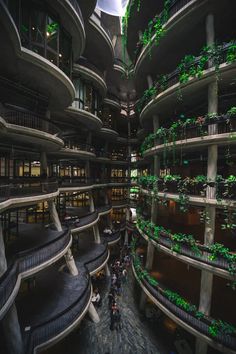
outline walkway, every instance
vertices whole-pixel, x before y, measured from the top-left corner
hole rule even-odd
[[[100,293],[103,299],[102,307],[98,309],[100,319],[100,323],[96,325],[87,317],[84,319],[79,328],[70,335],[61,343],[47,352],[49,354],[106,354],[166,354],[171,352],[162,343],[161,338],[158,338],[153,332],[156,328],[150,328],[152,325],[142,322],[141,318],[133,299],[133,279],[130,269],[129,274],[128,283],[123,286],[123,294],[118,300],[118,306],[121,312],[122,320],[122,329],[119,331],[110,331],[110,313],[108,309],[108,302],[107,298],[108,292],[108,281]]]

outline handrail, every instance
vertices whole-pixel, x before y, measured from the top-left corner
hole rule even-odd
[[[79,17],[83,25],[84,25],[84,22],[81,10],[79,4],[78,0],[68,0],[69,2],[72,6]]]
[[[65,140],[64,143],[64,147],[65,149],[69,149],[77,151],[84,151],[88,152],[95,153],[95,149],[92,145],[84,143],[73,143],[73,141],[67,140]]]
[[[54,122],[50,120],[40,116],[35,113],[22,111],[17,111],[10,110],[6,111],[0,111],[0,115],[6,122],[10,124],[15,125],[26,127],[46,132],[47,133],[58,136],[61,132],[61,131]]]
[[[100,16],[94,11],[91,17],[92,20],[94,16],[95,18],[96,19],[94,22],[97,24],[98,23],[100,23],[99,24],[103,29],[106,33],[111,41],[112,41],[112,37],[110,32],[109,30],[104,24],[102,20],[101,16]],[[95,21],[98,20],[98,21],[99,22]]]
[[[153,86],[156,90],[155,96],[160,93],[164,91],[178,83],[179,83],[179,79],[180,69],[178,68],[172,72],[166,75],[165,80],[165,85],[161,85],[158,81]],[[220,49],[220,54],[218,58],[217,57],[218,63],[218,65],[222,64],[226,62],[226,54],[227,50],[230,46],[230,43],[224,43]],[[154,97],[151,96],[144,99],[140,107],[140,113],[143,113],[142,112],[146,106]],[[210,65],[205,69],[209,68],[208,69],[212,68],[216,65],[215,64],[213,60],[211,60],[206,63],[206,65]],[[196,57],[194,61],[194,65],[198,64],[201,60],[201,56],[197,57]]]
[[[28,271],[44,263],[52,258],[62,250],[69,243],[71,236],[68,229],[55,239],[48,242],[44,244],[26,251],[18,252],[15,256],[7,270],[0,278],[0,309],[3,308],[6,303],[13,292],[17,282],[19,275]]]
[[[24,197],[36,195],[47,194],[55,192],[58,190],[58,184],[56,181],[52,182],[47,182],[45,179],[45,182],[39,181],[20,181],[16,183],[15,184],[13,179],[13,183],[6,184],[4,185],[0,185],[0,203],[12,198],[19,197]]]
[[[212,339],[212,337],[210,337],[209,330],[210,325],[213,320],[212,318],[204,316],[202,319],[199,319],[192,314],[182,309],[176,305],[172,302],[164,295],[165,287],[159,284],[155,286],[150,284],[147,279],[142,277],[140,280],[147,289],[151,294],[155,298],[172,313],[186,323],[201,333]],[[236,350],[236,337],[232,335],[228,334],[228,335],[217,334],[213,340],[227,347]],[[137,271],[134,264],[133,268],[136,274],[138,278]]]
[[[224,182],[228,180],[216,182],[209,181],[201,182],[195,182],[188,178],[177,181],[165,181],[162,179],[157,180],[155,184],[157,188],[157,193],[166,193],[181,194],[178,190],[178,184],[181,183],[183,184],[186,180],[185,187],[185,194],[188,196],[200,196],[206,198],[207,187],[216,187],[216,199],[219,200],[225,199],[226,200],[236,200],[236,194],[233,188],[236,184],[236,183],[231,183],[230,193],[226,193],[229,187],[227,184],[226,186]],[[154,191],[154,185],[145,185],[145,183],[139,182],[138,183],[141,187],[141,188],[145,189],[149,191]]]
[[[166,19],[166,12],[163,10],[157,17],[161,19],[161,20],[165,20],[165,22],[163,22],[163,25],[171,19],[176,13],[190,2],[193,0],[170,0],[170,2],[168,6],[168,16]],[[136,55],[135,57],[135,61],[136,63],[138,59],[141,52],[143,48],[151,44],[148,44],[144,46],[142,43],[138,42],[137,45]],[[154,32],[153,31],[152,37],[154,36]]]
[[[68,328],[78,317],[78,315],[82,314],[83,310],[85,309],[89,299],[90,298],[91,280],[86,277],[87,283],[85,288],[76,301],[75,301],[67,308],[54,316],[48,320],[37,325],[31,327],[29,333],[28,331],[28,336],[27,340],[26,349],[27,354],[30,354],[34,351],[32,350],[42,343],[56,336],[64,330]]]
[[[201,254],[197,254],[197,253],[192,251],[189,245],[182,243],[181,244],[181,248],[177,253],[181,254],[179,255],[184,255],[191,258],[206,264],[208,264],[224,270],[229,271],[229,263],[222,257],[217,255],[217,259],[211,260],[208,255],[212,254],[212,253],[208,247],[197,242],[196,244]],[[154,241],[157,245],[159,244],[171,250],[172,250],[172,246],[176,243],[172,239],[172,234],[167,232],[161,231],[157,240],[153,234],[149,234],[146,232],[146,228],[142,230],[138,228],[139,232],[143,233],[150,239]]]
[[[145,139],[143,144],[144,154],[148,150],[155,146],[157,146],[175,143],[175,146],[177,141],[181,141],[198,137],[203,137],[209,136],[208,127],[213,124],[217,124],[218,126],[217,134],[223,134],[232,132],[236,132],[236,115],[227,113],[226,114],[222,114],[211,117],[206,116],[202,116],[196,117],[196,123],[185,124],[183,119],[183,124],[178,126],[175,130],[176,136],[177,134],[177,138],[174,142],[171,138],[171,134],[172,133],[168,134],[172,127],[166,128],[166,131],[169,136],[169,138],[165,140],[162,136],[155,138],[153,135],[153,139],[145,144]],[[158,139],[158,144],[154,141]]]
[[[83,57],[80,57],[78,61],[78,65],[84,66],[85,67],[93,71],[94,72],[104,80],[105,79],[104,76],[103,72],[96,67],[95,65],[88,61],[88,59],[82,56]]]

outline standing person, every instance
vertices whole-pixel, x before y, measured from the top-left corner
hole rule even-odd
[[[117,330],[121,330],[121,315],[119,309],[117,309],[115,316],[115,329]]]
[[[109,309],[111,309],[112,303],[115,302],[115,297],[113,289],[111,288],[109,293],[108,296],[109,305]]]

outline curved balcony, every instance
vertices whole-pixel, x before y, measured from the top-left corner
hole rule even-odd
[[[177,189],[179,189],[181,185],[184,189],[184,193],[187,197],[187,203],[194,205],[204,206],[209,205],[213,205],[219,208],[223,208],[224,206],[228,206],[235,209],[235,204],[236,196],[233,190],[230,190],[236,185],[232,182],[230,186],[226,186],[227,180],[219,182],[211,182],[206,180],[205,182],[195,182],[189,178],[187,178],[182,180],[169,182],[164,182],[164,180],[161,180],[156,183],[157,189],[158,190],[154,190],[154,185],[150,186],[146,185],[140,188],[143,194],[154,196],[165,199],[174,201],[181,204],[181,192]],[[216,187],[216,195],[214,190]],[[209,193],[206,192],[208,188]],[[184,183],[186,185],[183,187]]]
[[[0,278],[0,318],[2,318],[14,300],[20,287],[21,279],[28,277],[33,274],[55,262],[65,254],[70,246],[72,241],[70,232],[68,230],[60,232],[53,230],[44,228],[40,225],[25,224],[19,226],[20,238],[11,246],[9,256],[10,264],[7,270]]]
[[[107,242],[108,245],[111,246],[119,242],[121,237],[121,229],[119,229],[115,231],[110,234],[109,233],[105,233],[103,232],[101,236],[104,241]]]
[[[24,328],[23,337],[25,345],[25,353],[28,354],[39,352],[45,347],[46,348],[54,344],[63,338],[77,326],[87,312],[91,299],[92,292],[90,279],[87,273],[82,268],[78,276],[73,277],[69,274],[62,271],[58,271],[57,267],[52,267],[37,275],[37,281],[34,288],[27,293],[23,294],[16,302],[18,310],[18,316],[20,324]]]
[[[111,184],[113,186],[125,185],[129,186],[131,183],[131,179],[128,177],[110,177],[109,184]]]
[[[71,225],[71,230],[72,234],[74,234],[80,232],[93,226],[98,222],[99,218],[99,214],[97,210],[93,212],[88,213],[88,214],[81,217],[78,216],[78,214],[79,208],[75,207],[70,207],[72,208],[67,208],[67,219],[66,223],[70,223],[68,224]]]
[[[134,69],[136,78],[143,89],[144,87],[144,82],[140,81],[144,77],[146,78],[149,72],[155,71],[157,57],[165,53],[166,59],[161,65],[165,67],[168,62],[169,65],[169,55],[166,55],[167,50],[172,48],[172,44],[176,42],[176,33],[178,33],[177,26],[185,29],[193,26],[194,20],[200,16],[204,16],[206,9],[203,7],[207,5],[205,0],[171,0],[168,9],[168,16],[166,16],[165,10],[158,16],[161,20],[163,24],[162,27],[164,34],[156,45],[156,36],[154,31],[151,39],[147,45],[143,46],[140,44],[137,51],[135,69]]]
[[[95,150],[91,145],[87,144],[72,143],[68,142],[65,141],[65,147],[61,149],[57,152],[49,155],[52,155],[58,157],[66,158],[71,159],[78,159],[76,158],[84,159],[88,160],[96,157]]]
[[[62,52],[58,50],[55,52],[51,46],[47,51],[48,54],[47,59],[40,55],[42,52],[42,43],[36,43],[35,52],[33,47],[35,43],[27,43],[32,36],[27,38],[25,43],[21,43],[22,37],[20,36],[14,21],[4,3],[5,2],[1,2],[0,7],[1,20],[0,37],[0,42],[4,44],[4,48],[0,48],[4,51],[4,57],[1,63],[1,76],[8,72],[8,78],[15,78],[17,69],[17,82],[21,83],[21,90],[20,94],[24,93],[29,94],[29,89],[33,90],[35,96],[38,100],[41,94],[48,99],[48,103],[49,109],[63,109],[70,105],[74,98],[75,94],[74,87],[71,81],[63,71],[68,69],[68,65],[64,65],[64,60],[67,52],[63,50],[63,56],[59,56]],[[46,31],[43,41],[46,46]],[[67,1],[67,5],[71,10],[71,5]],[[20,89],[20,84],[13,84]],[[17,16],[21,13],[16,10]],[[30,26],[29,32],[33,29]],[[19,23],[17,18],[14,20]],[[58,26],[57,33],[59,33]]]
[[[102,206],[96,207],[97,213],[98,211],[99,216],[101,216],[109,214],[112,210],[112,206],[110,205],[106,205]]]
[[[172,234],[164,230],[159,232],[158,239],[153,232],[150,233],[146,228],[142,231],[137,225],[137,228],[142,237],[147,241],[151,241],[154,246],[161,251],[166,253],[171,256],[176,258],[181,261],[199,269],[203,270],[207,270],[217,275],[227,279],[234,280],[236,276],[230,273],[230,265],[224,257],[218,255],[216,259],[211,260],[212,253],[208,247],[196,242],[197,251],[192,250],[190,245],[186,243],[182,243],[179,251],[175,251],[175,242]]]
[[[33,179],[27,178],[26,179],[22,178],[17,180],[7,180],[5,184],[0,185],[0,210],[2,211],[7,208],[23,206],[35,204],[41,201],[51,199],[56,197],[59,193],[58,187],[58,183],[54,181],[50,182],[50,180],[41,181],[41,180],[37,178]]]
[[[54,11],[59,15],[62,24],[67,31],[71,35],[72,39],[72,44],[74,60],[76,60],[80,57],[84,50],[85,44],[85,39],[86,35],[85,33],[83,17],[81,11],[78,0],[70,0],[62,1],[58,0],[51,2],[50,0],[46,0],[49,6],[54,9]]]
[[[86,19],[90,17],[94,11],[96,6],[97,0],[79,0],[79,4],[84,18],[86,18]]]
[[[105,242],[101,244],[99,244],[93,243],[85,246],[80,244],[79,249],[79,253],[77,257],[76,258],[76,263],[78,268],[78,270],[82,263],[87,268],[91,276],[95,274],[105,266],[109,258],[110,253],[107,247],[107,243]]]
[[[115,199],[117,200],[112,200],[111,203],[112,203],[112,207],[113,209],[126,208],[129,204],[129,203],[128,199],[117,199],[119,200]]]
[[[121,104],[119,98],[115,95],[110,92],[108,92],[105,99],[104,100],[104,104],[110,105],[111,106],[119,111],[121,110]]]
[[[200,318],[194,315],[194,310],[191,310],[188,312],[170,301],[166,294],[166,289],[161,285],[156,282],[150,282],[150,278],[146,272],[141,275],[138,274],[141,269],[137,269],[133,262],[132,266],[133,272],[136,279],[144,291],[147,295],[153,302],[159,308],[169,317],[178,324],[192,334],[197,337],[208,343],[209,345],[223,353],[236,354],[236,339],[235,335],[229,334],[228,335],[221,333],[218,334],[214,337],[210,335],[209,329],[211,325],[214,320],[209,317],[204,316],[204,315]]]
[[[102,138],[109,141],[113,141],[117,139],[119,135],[119,133],[113,129],[113,128],[106,124],[104,124],[104,125],[99,132],[98,135]]]
[[[191,99],[191,104],[193,107],[200,94],[207,85],[215,80],[216,71],[214,61],[212,60],[210,68],[205,68],[199,78],[190,76],[186,82],[181,82],[180,77],[180,70],[178,69],[171,73],[165,76],[165,84],[156,83],[154,87],[155,95],[143,99],[139,108],[141,109],[140,118],[141,125],[148,125],[153,114],[163,113],[167,116],[172,114],[171,107],[175,104],[178,97],[177,93],[181,90],[182,98],[186,105]],[[220,86],[228,85],[232,82],[232,78],[236,70],[236,62],[227,63],[227,51],[229,47],[229,43],[221,47],[218,58],[217,57],[219,67],[218,72],[220,79]],[[194,62],[194,65],[197,65],[201,59],[201,57],[197,57]]]
[[[107,86],[104,77],[103,73],[94,65],[89,62],[86,58],[82,57],[81,57],[78,64],[74,64],[73,69],[73,74],[76,75],[80,75],[86,80],[88,80],[92,82],[94,86],[100,93],[103,98],[106,94],[107,90]]]
[[[32,147],[32,144],[38,145],[42,147],[47,151],[57,150],[64,145],[63,141],[60,137],[61,130],[51,121],[37,115],[35,113],[19,111],[0,111],[0,125],[2,129],[2,140],[12,140],[14,144],[14,142],[28,144]]]
[[[90,130],[100,130],[102,126],[102,122],[100,118],[92,112],[80,108],[80,105],[78,101],[74,101],[70,107],[65,110],[65,113],[69,115],[70,119],[71,118],[76,121],[74,122],[80,123],[84,125]]]
[[[94,54],[96,57],[96,62],[99,68],[103,68],[104,70],[108,67],[112,67],[114,59],[114,50],[110,33],[104,25],[102,20],[99,14],[95,10],[88,22],[86,29],[87,40],[84,55],[88,58],[94,58]]]
[[[154,139],[145,145],[144,143],[144,148],[143,157],[152,156],[167,149],[171,149],[174,145],[177,150],[182,149],[190,149],[203,148],[212,144],[223,145],[230,145],[234,144],[234,140],[232,137],[236,131],[236,122],[235,115],[226,113],[209,119],[207,116],[198,117],[195,124],[183,124],[183,126],[176,129],[176,133],[177,137],[175,142],[173,142],[169,133],[169,138],[166,142],[162,137],[156,139],[159,139],[159,143],[155,144]],[[208,127],[213,124],[217,124],[217,134],[209,134]]]

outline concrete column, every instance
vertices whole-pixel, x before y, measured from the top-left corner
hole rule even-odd
[[[50,213],[51,220],[54,225],[59,232],[62,231],[62,226],[57,212],[54,200],[50,200],[49,202],[48,200],[48,204]]]
[[[149,270],[153,269],[152,268],[154,258],[155,248],[153,244],[149,241],[148,240],[147,257],[146,263],[145,267]],[[155,225],[157,222],[157,214],[158,204],[156,200],[155,202],[155,198],[152,198],[151,213],[151,220]],[[160,159],[158,155],[154,155],[153,168],[153,175],[158,176],[160,175]],[[153,131],[156,132],[156,131],[159,127],[159,118],[156,114],[153,117]]]
[[[73,276],[77,276],[79,274],[78,271],[77,267],[75,263],[73,255],[71,249],[68,249],[67,253],[65,255],[65,259],[69,270],[71,275]]]
[[[99,315],[98,314],[92,302],[91,302],[88,309],[88,313],[91,319],[94,323],[99,323],[100,321]]]
[[[88,181],[91,177],[90,170],[90,162],[88,159],[86,162],[85,169],[86,178]]]
[[[1,322],[6,343],[9,354],[22,354],[24,353],[22,336],[18,318],[17,310],[14,302],[4,317]],[[4,242],[2,225],[0,221],[0,277],[7,271],[7,262],[5,254],[5,246]]]
[[[40,174],[41,176],[45,176],[46,178],[47,174],[47,156],[45,151],[42,151],[40,155]]]
[[[105,273],[107,277],[110,277],[111,275],[110,270],[108,264],[106,264],[105,267]]]
[[[7,269],[7,262],[5,254],[5,247],[3,235],[2,224],[0,221],[0,278]]]
[[[214,15],[212,14],[208,14],[206,18],[206,42],[207,46],[210,46],[214,44],[215,40],[215,36],[214,19]],[[209,67],[211,66],[211,62],[209,62]]]
[[[100,234],[99,229],[97,224],[93,226],[94,240],[96,244],[100,244],[101,242]]]
[[[125,232],[125,236],[124,245],[128,245],[129,239],[129,237],[127,228],[126,226]],[[127,207],[126,212],[126,223],[129,222],[129,218],[130,214],[129,215],[129,210]]]
[[[201,273],[200,298],[199,305],[199,311],[200,311],[207,315],[210,315],[211,307],[212,294],[213,282],[213,274],[209,272],[203,270]],[[212,244],[214,241],[215,228],[216,210],[215,206],[206,206],[206,212],[209,219],[205,223],[204,244]],[[216,144],[208,147],[208,154],[207,177],[210,180],[215,181],[217,174],[218,146]],[[218,112],[218,83],[216,79],[208,85],[208,113],[210,114]],[[214,17],[212,14],[209,14],[206,19],[206,42],[208,46],[213,45],[215,40]],[[196,340],[196,354],[207,354],[208,344],[198,338]],[[206,195],[208,199],[214,199],[216,190],[215,191],[215,187],[209,187],[208,185]],[[213,124],[208,127],[208,135],[217,134],[218,130],[217,124]],[[209,61],[208,66],[211,67],[212,65],[212,61]]]
[[[154,87],[153,86],[153,80],[150,74],[149,76],[148,74],[147,78],[148,88]]]
[[[89,201],[90,207],[89,205],[90,209],[90,212],[94,212],[95,210],[94,201],[93,197],[92,192],[89,192]]]

